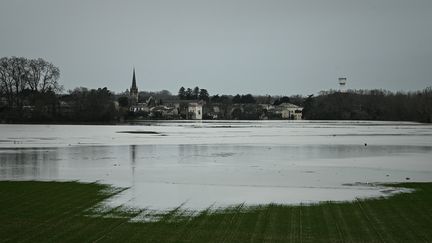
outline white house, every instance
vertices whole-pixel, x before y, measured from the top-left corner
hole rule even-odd
[[[302,119],[302,112],[303,108],[293,104],[289,103],[283,103],[278,106],[279,110],[280,108],[281,114],[283,119],[287,119],[300,120]]]
[[[193,102],[188,104],[188,112],[191,116],[190,115],[189,119],[198,120],[202,120],[203,116],[203,104],[200,102]]]

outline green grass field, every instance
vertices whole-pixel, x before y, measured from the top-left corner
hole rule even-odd
[[[0,242],[198,242],[202,243],[207,242],[432,242],[432,183],[414,183],[398,185],[416,189],[414,193],[402,194],[386,199],[359,200],[351,203],[337,203],[331,202],[305,206],[292,206],[270,205],[246,208],[241,205],[217,211],[207,210],[193,216],[181,210],[176,210],[160,215],[160,221],[131,223],[130,218],[147,212],[120,208],[106,209],[96,214],[92,209],[102,201],[121,191],[105,185],[70,182],[18,182],[2,181],[0,185]]]

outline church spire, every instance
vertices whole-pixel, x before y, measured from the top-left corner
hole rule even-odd
[[[130,89],[130,92],[131,104],[137,104],[138,102],[138,98],[139,94],[138,93],[138,89],[136,83],[135,68],[133,68],[133,72],[132,85]]]
[[[135,72],[135,68],[133,68],[133,73],[132,84],[131,89],[137,89],[136,81]]]

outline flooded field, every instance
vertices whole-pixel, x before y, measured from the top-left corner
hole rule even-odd
[[[396,191],[371,185],[376,182],[432,181],[432,126],[415,123],[389,122],[320,121],[212,121],[208,122],[146,122],[129,125],[104,126],[56,125],[0,125],[0,180],[76,180],[88,182],[97,181],[118,186],[131,188],[109,202],[114,205],[121,204],[159,210],[181,206],[186,209],[199,209],[244,203],[248,205],[274,203],[295,204],[331,200],[352,200],[358,197],[388,195]]]

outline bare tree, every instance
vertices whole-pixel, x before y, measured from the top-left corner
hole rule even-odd
[[[59,78],[60,74],[59,68],[48,62],[40,58],[38,59],[27,59],[23,57],[4,57],[0,59],[0,93],[6,97],[9,107],[13,107],[22,108],[24,96],[24,91],[29,90],[38,93],[45,93],[48,91],[57,92],[62,90],[62,87],[57,82]]]
[[[28,61],[29,75],[28,83],[30,90],[44,93],[49,90],[56,92],[62,90],[62,88],[57,82],[60,76],[60,72],[58,67],[55,67],[52,63],[48,62],[43,59],[39,58],[40,59],[33,59]]]
[[[9,106],[19,105],[19,99],[18,95],[25,87],[25,69],[23,64],[25,59],[16,57],[10,58],[0,58],[0,80],[2,89],[7,99]]]
[[[1,92],[6,98],[9,106],[12,106],[13,102],[12,94],[13,88],[13,79],[11,75],[9,58],[4,57],[0,59],[0,86]]]
[[[23,92],[25,89],[27,85],[28,81],[28,61],[26,58],[22,57],[13,57],[10,59],[12,67],[11,68],[12,72],[13,84],[14,89],[13,89],[15,101],[15,106],[16,104],[18,108],[23,106],[22,98]]]

